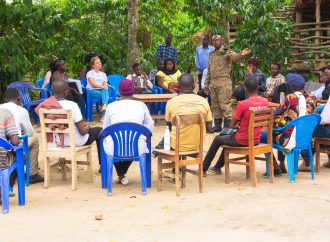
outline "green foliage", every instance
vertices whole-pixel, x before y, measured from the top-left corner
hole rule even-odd
[[[21,81],[27,74],[33,80],[40,76],[40,69],[47,71],[49,63],[56,58],[62,58],[66,60],[72,77],[76,77],[81,69],[85,64],[84,59],[87,54],[92,52],[101,55],[106,73],[118,73],[126,75],[128,46],[127,45],[127,0],[47,0],[43,1],[19,0],[8,2],[0,0],[0,72],[1,90],[5,89],[8,83],[12,81]],[[261,61],[261,70],[268,70],[270,62],[278,62],[283,63],[284,57],[289,56],[288,39],[290,35],[290,20],[275,20],[271,17],[276,8],[289,4],[287,0],[271,0],[267,1],[257,0],[179,0],[175,1],[159,0],[139,1],[139,12],[140,18],[139,29],[148,32],[151,37],[151,44],[149,49],[141,45],[141,64],[147,71],[155,67],[155,51],[158,45],[164,42],[165,34],[170,31],[173,35],[173,44],[177,47],[179,61],[178,68],[183,72],[194,70],[194,57],[195,47],[191,39],[194,34],[207,28],[211,29],[213,33],[225,34],[224,23],[236,24],[239,15],[241,19],[237,29],[237,39],[232,47],[237,51],[245,47],[250,47],[253,55],[258,57]],[[245,69],[237,65],[234,73],[235,79],[240,79]]]

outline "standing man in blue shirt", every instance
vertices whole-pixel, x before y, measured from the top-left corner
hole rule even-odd
[[[167,33],[165,37],[165,43],[161,44],[157,47],[156,54],[156,60],[157,62],[161,60],[164,61],[168,59],[173,59],[176,65],[177,63],[177,49],[172,44],[171,46],[172,40],[172,35],[169,33]]]
[[[209,46],[209,38],[207,35],[203,35],[202,40],[202,45],[196,48],[195,61],[196,65],[196,69],[198,74],[199,90],[202,90],[201,83],[203,72],[204,70],[208,68],[208,61],[209,53],[214,50],[214,47],[213,46]]]

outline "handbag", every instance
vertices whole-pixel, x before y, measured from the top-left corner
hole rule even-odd
[[[230,128],[226,127],[225,127],[220,131],[219,135],[221,136],[228,135],[232,135],[236,133],[237,131],[237,129]]]

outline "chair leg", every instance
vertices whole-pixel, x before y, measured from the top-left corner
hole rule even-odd
[[[71,158],[72,174],[72,184],[71,188],[72,190],[76,190],[77,188],[77,162],[75,157],[73,157]]]
[[[108,192],[107,194],[108,196],[112,196],[112,184],[113,168],[113,157],[107,156],[107,174],[106,172],[107,176],[107,188]]]
[[[158,157],[158,161],[157,172],[158,183],[157,190],[160,191],[161,191],[162,179],[162,159],[159,155]]]
[[[274,171],[273,158],[273,154],[271,151],[268,156],[268,164],[270,175],[270,182],[273,183],[274,181]]]
[[[288,171],[289,179],[290,183],[294,183],[295,182],[295,178],[294,161],[294,155],[295,157],[294,151],[291,151],[290,153],[286,155],[287,161]]]
[[[18,198],[19,204],[20,206],[25,205],[25,185],[24,166],[24,157],[23,150],[21,149],[17,150],[16,151],[16,161],[17,165],[16,169],[17,171],[18,189]]]
[[[43,157],[44,161],[44,188],[48,188],[49,187],[50,179],[50,157],[46,156]]]
[[[246,167],[246,179],[250,179],[251,175],[250,177],[250,167],[248,164]],[[249,158],[250,157],[246,156],[246,163],[249,163]]]
[[[146,178],[147,180],[146,173],[146,154],[143,154],[145,155],[139,157],[140,173],[141,179],[142,191],[142,195],[146,195],[147,194],[146,187],[147,187],[147,183]]]
[[[199,171],[198,175],[199,183],[199,192],[202,193],[203,191],[203,166],[201,162],[199,165]]]
[[[230,180],[229,167],[229,153],[225,151],[224,150],[224,154],[225,168],[225,183],[228,184],[229,184]]]
[[[178,196],[180,195],[180,191],[179,178],[180,169],[179,168],[178,162],[175,162],[175,179],[176,191],[176,195]]]
[[[5,170],[0,171],[0,178],[1,190],[2,208],[2,212],[5,214],[9,212],[9,170],[7,169],[3,169]]]
[[[295,150],[294,153],[294,173],[297,174],[298,170],[298,166],[299,158],[300,150]]]
[[[91,150],[87,153],[86,157],[87,155],[87,162],[89,162],[88,168],[87,168],[88,170],[88,175],[90,184],[91,183],[93,183],[93,172],[92,157],[92,150]]]
[[[256,171],[255,164],[254,155],[249,155],[250,171],[252,179],[253,187],[256,187],[257,185],[257,180]]]
[[[314,179],[314,163],[313,154],[311,148],[308,149],[308,150],[310,161],[310,167],[311,177],[313,181]]]
[[[320,145],[318,141],[315,141],[315,152],[316,164],[315,169],[316,173],[319,173],[320,163]]]

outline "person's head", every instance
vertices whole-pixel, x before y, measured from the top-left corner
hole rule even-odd
[[[167,59],[166,61],[165,59],[164,65],[164,69],[169,71],[173,71],[171,70],[175,69],[175,63],[173,59]]]
[[[192,75],[188,73],[184,73],[186,74],[182,74],[179,78],[179,87],[181,92],[188,91],[193,91],[195,87],[195,84],[194,79]]]
[[[209,45],[209,36],[207,35],[203,35],[202,40],[202,44],[205,48],[206,47]]]
[[[271,73],[273,77],[277,76],[280,72],[280,64],[276,63],[275,63],[271,65]]]
[[[60,98],[66,98],[69,93],[69,88],[68,83],[62,80],[58,80],[58,81],[53,82],[52,86],[52,90],[54,94],[54,95],[57,99]]]
[[[290,87],[292,91],[293,92],[300,91],[304,90],[306,81],[305,81],[304,77],[299,74],[288,73],[285,78],[286,82]]]
[[[5,101],[8,102],[12,102],[18,105],[20,105],[21,104],[19,91],[15,88],[8,88],[5,93]]]
[[[84,60],[86,64],[88,64],[89,65],[91,60],[93,57],[97,57],[97,54],[93,53],[89,53],[91,54],[86,55]]]
[[[129,97],[133,96],[135,89],[133,81],[125,79],[126,80],[122,80],[119,85],[119,89],[121,96],[125,97]]]
[[[258,60],[255,58],[253,57],[249,59],[248,61],[248,65],[251,69],[253,73],[254,72],[257,70],[258,66]]]
[[[330,66],[327,66],[326,70],[325,68],[325,73],[327,77],[327,81],[330,81]]]
[[[142,69],[139,63],[137,63],[133,64],[133,68],[132,66],[134,72],[137,76],[141,76],[142,74]]]
[[[172,41],[172,37],[171,33],[167,33],[165,37],[165,44],[167,45],[171,45]]]
[[[102,70],[102,64],[100,58],[96,56],[97,57],[92,57],[90,61],[90,67],[96,71],[98,71]]]
[[[328,75],[324,72],[323,71],[320,75],[320,82],[323,83],[327,81],[328,81]]]
[[[161,59],[160,58],[157,62],[157,69],[160,70],[164,69],[164,61]]]
[[[53,69],[50,71],[53,73],[56,71],[65,72],[67,71],[67,67],[63,59],[56,59],[54,62]]]
[[[248,95],[249,96],[257,95],[258,93],[258,89],[259,87],[258,82],[254,77],[250,77],[246,79],[244,83],[244,87],[245,91]]]
[[[220,35],[214,35],[212,38],[212,44],[214,45],[215,49],[218,49],[223,45],[222,40],[222,36]]]

